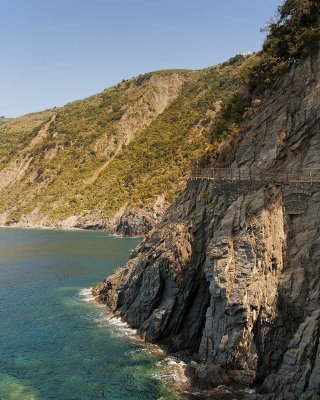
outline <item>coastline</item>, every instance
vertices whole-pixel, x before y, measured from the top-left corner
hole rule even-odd
[[[156,203],[152,206],[147,205],[143,208],[138,210],[122,209],[118,210],[112,217],[103,216],[92,213],[72,215],[56,220],[52,220],[48,215],[36,213],[23,214],[17,219],[13,220],[9,218],[10,213],[7,211],[0,212],[0,227],[11,227],[29,229],[57,229],[68,230],[73,229],[99,231],[105,231],[127,237],[141,237],[146,235],[159,223],[163,216],[165,211],[170,206],[163,199],[159,203],[159,198]]]
[[[192,390],[190,379],[185,374],[187,363],[182,358],[168,352],[160,345],[154,343],[150,343],[146,341],[138,334],[136,329],[131,328],[128,323],[124,321],[110,312],[104,303],[99,302],[92,292],[94,287],[81,289],[79,292],[79,296],[82,301],[92,304],[102,310],[104,314],[104,320],[108,325],[110,327],[121,335],[127,337],[135,343],[142,346],[150,354],[158,359],[157,364],[164,367],[164,369],[168,371],[168,373],[162,373],[154,378],[161,380],[165,379],[172,388],[172,390],[185,399],[201,399],[198,397],[192,397],[197,395]]]
[[[192,379],[186,373],[188,366],[192,360],[190,355],[184,354],[177,355],[168,351],[165,347],[155,343],[148,342],[139,335],[136,329],[131,328],[129,324],[113,314],[103,302],[99,301],[93,293],[94,287],[83,289],[78,293],[83,302],[84,301],[95,305],[103,310],[107,319],[108,325],[134,342],[142,346],[151,354],[159,358],[158,363],[162,363],[167,370],[168,368],[168,374],[159,376],[159,379],[167,378],[171,383],[173,390],[182,396],[184,400],[256,400],[261,397],[255,394],[255,390],[251,388],[243,389],[236,389],[222,385],[209,390],[200,389],[192,385]],[[158,400],[166,400],[161,398]]]
[[[111,272],[116,265],[122,265],[128,258],[133,247],[138,244],[139,240],[112,238],[103,233],[73,231],[8,229],[0,229],[1,279],[1,302],[3,306],[2,315],[6,323],[1,325],[1,343],[0,347],[2,356],[1,371],[0,398],[32,400],[28,393],[35,393],[33,399],[44,398],[101,398],[102,391],[109,399],[109,392],[116,393],[115,397],[125,400],[132,387],[138,394],[157,392],[157,381],[150,379],[151,374],[159,370],[147,352],[128,357],[125,352],[139,347],[110,330],[106,331],[100,326],[99,319],[102,312],[91,305],[84,304],[78,297],[78,292],[81,288],[91,286],[107,271]],[[116,382],[124,380],[128,375],[130,380],[120,387]],[[21,387],[20,395],[14,391]]]
[[[90,230],[88,229],[79,228],[77,227],[63,228],[55,226],[51,226],[35,225],[32,226],[28,225],[2,225],[4,224],[0,225],[0,229],[14,229],[37,230],[46,230],[65,231],[81,231]]]
[[[0,224],[0,229],[7,229],[30,230],[56,231],[69,232],[75,231],[82,232],[101,232],[105,233],[111,237],[120,238],[131,238],[136,239],[140,238],[142,239],[146,236],[142,235],[127,235],[118,233],[105,229],[97,229],[81,227],[62,227],[53,225],[49,226],[45,225],[26,225],[22,224],[8,225]]]

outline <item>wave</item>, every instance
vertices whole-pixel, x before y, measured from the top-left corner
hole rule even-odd
[[[94,302],[95,300],[95,298],[92,293],[92,287],[88,288],[85,288],[80,290],[79,292],[79,296],[82,301],[87,302]]]
[[[137,337],[137,330],[131,328],[127,323],[107,312],[104,304],[100,304],[96,302],[95,298],[92,293],[92,287],[88,288],[84,288],[79,291],[79,296],[81,300],[87,303],[94,303],[96,307],[104,308],[104,312],[100,313],[100,315],[94,318],[98,325],[105,326],[107,325],[113,328],[114,333],[116,331],[118,334],[133,337]]]
[[[170,356],[166,357],[162,360],[156,364],[162,367],[165,367],[168,373],[167,374],[163,373],[154,375],[154,378],[158,379],[162,379],[173,380],[179,385],[184,384],[188,384],[189,380],[186,376],[185,374],[185,370],[187,365],[186,363],[174,357]]]
[[[137,331],[136,329],[132,329],[127,323],[123,321],[119,318],[112,316],[108,321],[109,325],[125,335],[131,337],[136,337],[137,333]]]
[[[97,325],[110,328],[113,335],[117,337],[126,337],[143,346],[137,349],[132,349],[126,352],[127,357],[134,357],[144,352],[151,354],[161,360],[156,363],[160,371],[153,374],[153,378],[163,382],[163,380],[174,386],[180,392],[189,390],[189,380],[185,374],[186,363],[172,356],[167,356],[164,350],[160,346],[151,343],[147,343],[138,336],[136,329],[132,329],[129,325],[120,318],[108,312],[104,304],[100,304],[95,301],[95,298],[92,294],[92,288],[84,288],[79,291],[79,296],[81,300],[87,303],[93,303],[98,307],[102,307],[103,311],[99,315],[95,315],[94,318],[90,317],[91,321],[93,319]]]

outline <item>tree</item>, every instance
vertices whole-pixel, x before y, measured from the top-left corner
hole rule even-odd
[[[287,0],[283,5],[279,7],[279,12],[280,18],[277,24],[282,24],[287,23],[287,24],[299,26],[305,18],[311,19],[318,11],[319,5],[319,1],[315,0]]]
[[[316,47],[319,43],[320,35],[319,23],[320,17],[320,0],[286,0],[283,5],[278,8],[278,17],[276,21],[272,21],[267,28],[268,35],[264,43],[262,51],[258,55],[256,63],[249,72],[248,82],[251,91],[261,91],[275,84],[286,70],[293,64],[297,62]]]

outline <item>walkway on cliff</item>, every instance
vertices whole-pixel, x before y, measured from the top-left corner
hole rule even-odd
[[[220,181],[235,182],[239,181],[250,182],[271,182],[283,184],[293,183],[298,184],[302,183],[309,184],[313,184],[320,183],[320,168],[308,168],[290,171],[269,172],[265,171],[261,172],[250,168],[195,168],[191,170],[190,179],[193,180],[201,180]]]

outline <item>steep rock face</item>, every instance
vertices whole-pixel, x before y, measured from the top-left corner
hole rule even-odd
[[[257,385],[263,397],[273,399],[320,399],[320,352],[319,348],[320,326],[319,312],[320,280],[319,272],[320,242],[320,184],[280,184],[269,180],[268,175],[298,175],[302,168],[320,168],[320,53],[318,52],[290,71],[276,92],[271,94],[254,110],[250,110],[247,130],[221,148],[215,164],[219,166],[230,164],[235,168],[249,168],[263,178],[255,183],[191,181],[174,204],[169,208],[157,229],[152,231],[136,250],[129,263],[93,291],[113,311],[139,330],[146,339],[166,344],[171,351],[189,350],[197,362],[189,365],[188,373],[199,388],[207,388],[209,382],[216,384]],[[221,380],[210,377],[212,363],[222,369]]]

